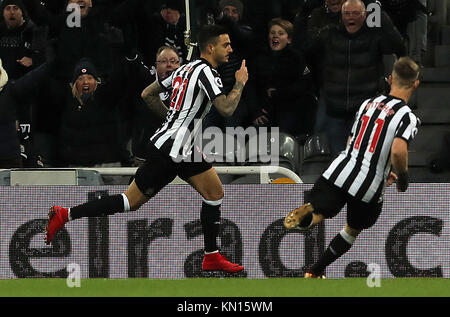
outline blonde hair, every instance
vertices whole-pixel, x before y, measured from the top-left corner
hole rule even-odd
[[[283,18],[273,18],[268,24],[268,28],[269,30],[275,25],[279,26],[287,32],[289,40],[290,39],[292,39],[293,34],[294,30],[294,26],[293,25],[290,21],[282,19]]]
[[[420,70],[419,66],[409,57],[402,57],[394,63],[393,70],[392,74],[393,80],[398,87],[402,89],[409,89],[413,87],[415,82],[419,79]]]

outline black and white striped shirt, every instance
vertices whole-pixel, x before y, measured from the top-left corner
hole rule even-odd
[[[182,66],[173,72],[169,77],[164,80],[160,81],[160,86],[168,90],[172,89],[172,93],[170,99],[170,107],[165,122],[155,133],[151,138],[156,147],[172,157],[176,158],[180,156],[187,157],[191,152],[196,135],[200,132],[201,126],[201,122],[209,111],[215,98],[223,94],[223,85],[220,77],[216,70],[204,59],[200,59]]]
[[[356,116],[351,133],[351,140],[348,147],[335,159],[323,174],[324,177],[356,198],[365,202],[370,202],[374,199],[379,199],[384,191],[387,178],[391,170],[390,154],[393,141],[396,137],[402,138],[408,142],[413,139],[418,130],[418,120],[404,101],[395,97],[381,95],[363,102]]]

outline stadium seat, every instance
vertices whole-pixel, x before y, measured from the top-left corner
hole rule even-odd
[[[409,149],[409,156],[408,160],[409,166],[420,167],[428,166],[427,165],[431,156],[439,152],[443,145],[443,138],[444,134],[450,132],[450,125],[422,125],[419,129],[419,131],[414,139],[411,143]]]
[[[246,165],[268,165],[272,161],[271,156],[275,154],[271,150],[274,145],[273,143],[276,142],[277,136],[268,133],[264,134],[259,134],[250,138],[246,144],[246,155],[247,153]],[[278,134],[278,154],[279,166],[284,167],[298,174],[299,168],[299,147],[298,143],[294,137],[288,133],[280,132]],[[266,144],[265,148],[260,148],[260,142],[261,142]],[[256,149],[252,148],[256,146]]]
[[[417,92],[418,98],[418,108],[414,112],[420,119],[423,124],[443,124],[450,123],[450,108],[447,101],[450,100],[450,94],[449,85],[444,83],[432,83],[434,84],[424,83],[419,88]]]
[[[301,149],[300,162],[300,167],[301,171],[299,174],[303,182],[307,183],[314,182],[321,174],[327,167],[331,159],[329,144],[325,134],[317,134],[319,135],[314,135],[308,138],[307,139]]]

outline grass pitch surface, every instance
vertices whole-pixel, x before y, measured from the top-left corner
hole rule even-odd
[[[0,280],[0,297],[7,297],[450,297],[450,280],[441,278],[405,278],[385,279],[381,280],[381,287],[371,288],[367,286],[365,278],[327,279],[323,280],[296,278],[280,278],[258,279],[234,278],[219,279],[213,278],[199,278],[175,280],[131,279],[81,279],[81,287],[68,288],[65,279],[20,279]]]

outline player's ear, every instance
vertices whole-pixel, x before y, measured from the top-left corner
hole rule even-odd
[[[393,79],[392,75],[389,75],[388,80],[389,85],[392,86],[392,83]]]
[[[416,80],[414,83],[414,89],[417,89],[418,88],[420,84],[420,80]]]
[[[214,45],[212,44],[208,44],[207,49],[208,53],[211,54],[214,52]]]

